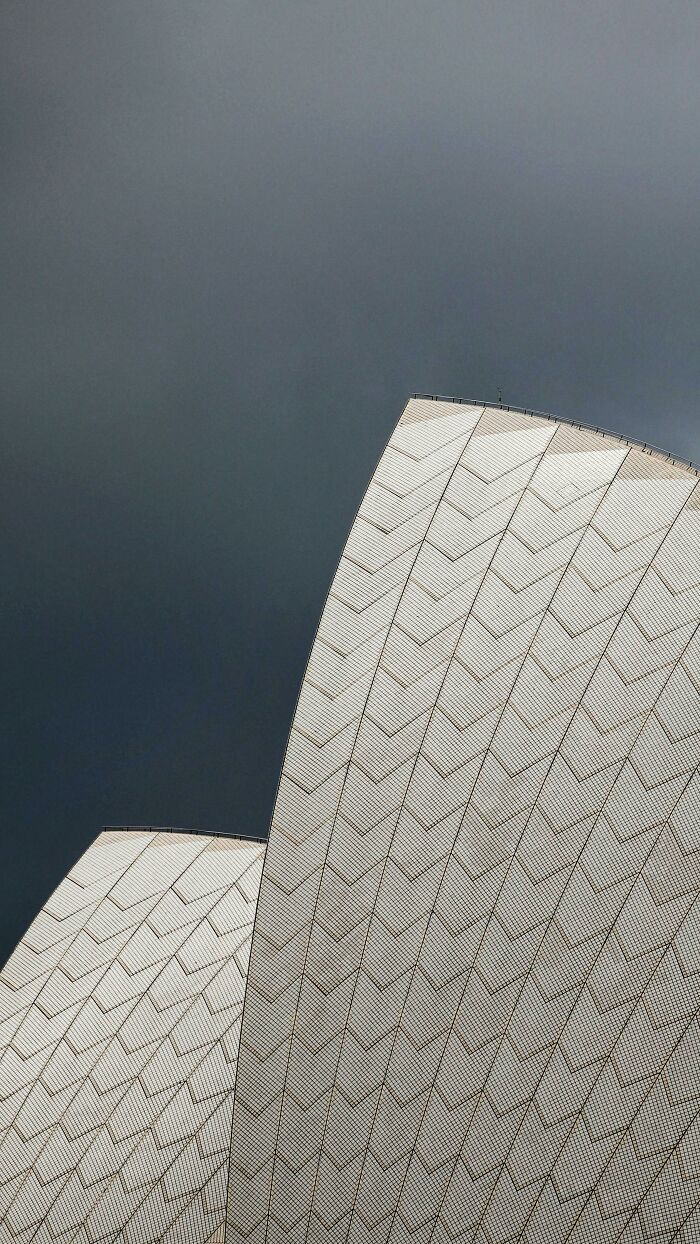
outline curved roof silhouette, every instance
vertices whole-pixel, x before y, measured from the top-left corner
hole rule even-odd
[[[295,711],[267,847],[226,838],[140,828],[102,834],[41,912],[0,978],[0,1244],[452,1244],[643,1244],[690,1244],[700,1237],[700,500],[697,471],[645,445],[526,412],[416,397],[409,402],[365,495],[328,596]]]
[[[0,1241],[121,1241],[201,1244],[222,1240],[233,1082],[250,937],[264,847],[249,842],[182,832],[153,831],[150,827],[102,833],[68,875],[31,926],[0,977]]]
[[[409,402],[360,507],[325,607],[292,726],[264,866],[243,1019],[235,1102],[226,1241],[392,1244],[464,1242],[697,1240],[700,1187],[700,781],[700,516],[697,472],[665,456],[604,433],[500,409],[417,398]]]

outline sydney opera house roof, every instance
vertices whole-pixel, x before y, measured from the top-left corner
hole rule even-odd
[[[139,828],[102,832],[48,902],[10,960],[0,980],[0,1241],[192,1241],[220,1241],[224,1215],[237,1045],[249,950],[264,847],[234,839]]]
[[[0,1244],[207,1244],[644,1244],[698,1244],[700,1229],[700,495],[696,470],[644,445],[544,416],[468,403],[414,397],[408,404],[365,495],[328,596],[296,707],[267,846],[238,839],[140,828],[101,834],[31,927],[0,977]]]

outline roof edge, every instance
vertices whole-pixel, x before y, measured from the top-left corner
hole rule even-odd
[[[675,455],[652,443],[596,425],[577,420],[569,419],[547,412],[500,402],[458,398],[451,396],[412,392],[409,396],[409,400],[415,399],[437,401],[512,412],[549,420],[560,424],[593,432],[627,445],[637,447],[652,455],[656,455],[673,464],[689,468],[700,478],[700,464],[679,455]]]
[[[130,832],[139,831],[168,834],[184,834],[215,838],[221,838],[234,840],[246,843],[266,845],[268,839],[261,837],[225,831],[204,830],[182,827],[147,825],[149,824],[135,824],[133,825],[101,825],[101,832]]]

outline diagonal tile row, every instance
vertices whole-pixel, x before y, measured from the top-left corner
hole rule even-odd
[[[0,1053],[0,1239],[7,1244],[115,1241],[202,1242],[222,1236],[234,1074],[251,931],[264,848],[236,840],[192,834],[133,830],[101,833],[41,912],[0,977],[2,1030]]]
[[[700,1224],[700,497],[694,470],[608,435],[525,414],[416,398],[408,404],[360,507],[320,621],[292,727],[264,863],[262,846],[192,833],[139,829],[102,833],[41,912],[0,977],[0,1244],[278,1244],[392,1244],[465,1241],[475,1244],[636,1244],[696,1240]]]
[[[696,472],[614,438],[549,420],[465,405],[415,400],[408,405],[360,508],[320,623],[293,723],[263,872],[243,1018],[234,1111],[226,1241],[344,1242],[456,1239],[482,1242],[647,1239],[690,1231],[698,1195],[698,981],[694,959],[700,868],[698,760],[700,756],[700,518]]]

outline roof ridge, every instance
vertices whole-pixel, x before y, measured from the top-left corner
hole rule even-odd
[[[481,401],[450,396],[413,392],[409,396],[410,400],[426,400],[478,407],[522,414],[555,422],[559,424],[593,432],[621,443],[641,449],[649,454],[656,455],[672,463],[689,468],[700,477],[700,465],[683,456],[671,453],[652,443],[593,424],[579,420],[569,419],[543,411],[495,401]]]
[[[101,832],[117,832],[146,831],[156,833],[182,834],[231,839],[256,844],[267,844],[267,838],[237,832],[208,830],[202,829],[144,824],[124,824],[120,825],[101,825]]]

